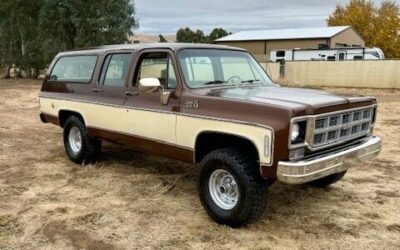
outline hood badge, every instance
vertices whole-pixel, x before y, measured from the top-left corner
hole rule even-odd
[[[199,108],[199,101],[197,100],[187,100],[184,104],[185,109],[186,108],[197,109]]]

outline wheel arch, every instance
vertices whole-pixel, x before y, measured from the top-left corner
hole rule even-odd
[[[208,130],[202,131],[196,136],[194,148],[194,163],[199,163],[204,156],[208,153],[219,148],[223,148],[232,147],[240,148],[244,150],[249,151],[258,162],[260,161],[260,153],[257,147],[255,142],[250,138],[239,134]]]
[[[85,120],[82,114],[79,112],[73,110],[65,109],[60,109],[58,113],[58,118],[59,126],[63,128],[65,124],[65,123],[69,117],[73,115],[76,116],[81,119],[84,124],[86,125]]]

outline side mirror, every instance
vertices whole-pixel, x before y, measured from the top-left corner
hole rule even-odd
[[[138,85],[139,91],[146,93],[152,93],[157,91],[161,88],[160,98],[160,102],[164,105],[167,105],[169,101],[171,94],[171,92],[165,91],[164,92],[164,88],[161,84],[158,78],[144,78],[139,81],[139,87]]]
[[[139,90],[145,93],[152,93],[158,91],[158,90],[161,86],[161,84],[158,78],[142,78],[144,79],[140,79],[138,89],[139,87]]]

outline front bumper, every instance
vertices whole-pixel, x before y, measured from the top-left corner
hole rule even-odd
[[[291,162],[289,161],[282,161],[278,162],[277,177],[279,181],[290,184],[301,184],[305,183],[347,170],[352,165],[372,158],[378,155],[381,150],[381,139],[378,137],[370,137],[365,139],[362,143],[342,150],[318,157],[310,159]]]

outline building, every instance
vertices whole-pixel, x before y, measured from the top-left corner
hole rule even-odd
[[[220,38],[215,41],[217,44],[221,44],[243,48],[249,50],[259,61],[268,61],[270,52],[271,50],[284,49],[293,49],[297,48],[304,49],[322,49],[342,47],[365,47],[365,43],[362,37],[350,26],[337,26],[333,27],[309,28],[283,29],[258,30],[252,31],[243,31]]]

